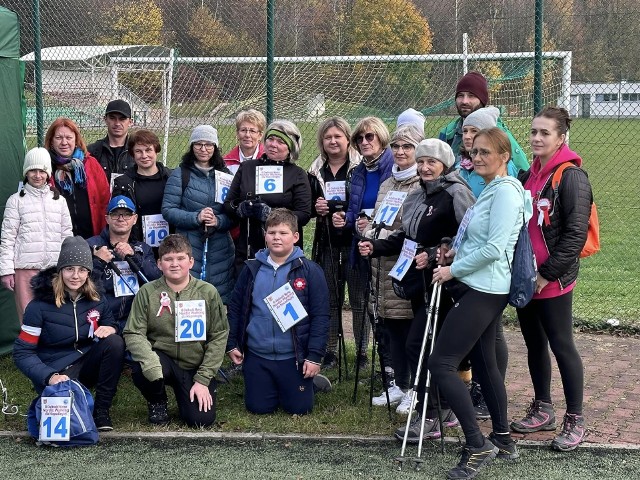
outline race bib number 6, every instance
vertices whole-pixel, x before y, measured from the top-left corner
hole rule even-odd
[[[206,341],[206,309],[204,300],[194,300],[190,301],[179,301],[175,302],[176,307],[175,342]]]
[[[283,166],[258,166],[256,173],[256,190],[257,194],[283,193]]]

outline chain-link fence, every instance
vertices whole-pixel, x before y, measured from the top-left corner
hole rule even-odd
[[[238,112],[249,107],[265,111],[273,107],[273,117],[296,121],[303,134],[302,166],[306,167],[318,153],[315,143],[317,125],[325,118],[339,114],[353,124],[366,115],[380,116],[393,128],[398,113],[411,106],[427,115],[426,132],[433,136],[456,115],[453,97],[456,81],[465,71],[480,70],[490,81],[491,101],[526,152],[530,153],[528,132],[535,105],[535,93],[540,93],[540,104],[562,104],[575,118],[570,138],[572,148],[582,155],[594,189],[600,214],[603,249],[597,256],[583,260],[575,310],[577,318],[600,323],[614,317],[630,325],[640,325],[637,234],[639,181],[633,169],[639,157],[635,143],[640,136],[640,8],[638,0],[538,0],[534,2],[519,0],[379,0],[373,3],[362,0],[274,0],[273,27],[268,26],[268,0],[64,0],[41,0],[40,13],[44,127],[60,115],[77,120],[89,142],[104,135],[103,114],[107,101],[123,97],[133,106],[135,126],[154,129],[164,141],[166,164],[175,166],[186,149],[189,131],[203,122],[218,127],[222,150],[227,151],[236,145],[234,119]],[[21,50],[27,65],[26,82],[29,143],[34,145],[36,130],[33,3],[25,0],[6,0],[3,5],[17,12],[21,21]],[[272,83],[268,81],[267,55],[268,33],[275,44]],[[542,69],[536,72],[534,55],[537,24],[541,33]],[[269,82],[273,87],[273,97],[266,95]]]

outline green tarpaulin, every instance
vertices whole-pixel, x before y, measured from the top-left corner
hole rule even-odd
[[[22,165],[25,152],[25,135],[26,127],[25,120],[26,110],[23,96],[24,76],[24,65],[19,59],[20,42],[19,37],[19,24],[17,14],[0,6],[0,86],[0,154],[0,215],[4,218],[4,207],[9,196],[16,192],[21,176]],[[19,324],[15,309],[13,293],[0,288],[0,355],[9,352],[19,331]]]

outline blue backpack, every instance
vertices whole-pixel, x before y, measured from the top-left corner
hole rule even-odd
[[[523,213],[523,223],[515,246],[513,258],[513,264],[511,268],[511,282],[508,303],[514,307],[518,308],[522,308],[530,302],[535,292],[536,286],[537,272],[536,261],[528,230],[528,226]]]
[[[93,398],[89,390],[76,380],[70,380],[46,386],[40,397],[34,399],[29,408],[27,418],[27,426],[30,435],[38,441],[39,435],[41,415],[41,397],[71,397],[70,429],[70,441],[59,441],[37,442],[38,446],[43,444],[55,446],[68,447],[94,445],[99,441],[98,431],[92,415],[94,403]]]

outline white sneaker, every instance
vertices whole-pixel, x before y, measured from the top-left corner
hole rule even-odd
[[[402,399],[405,393],[398,387],[392,384],[387,391],[389,395],[389,400],[392,406],[397,405]],[[380,396],[372,398],[372,406],[387,406],[387,397],[385,392],[383,391]]]
[[[403,415],[408,415],[411,407],[411,403],[413,390],[409,389],[404,395],[402,399],[396,409],[396,413]]]

